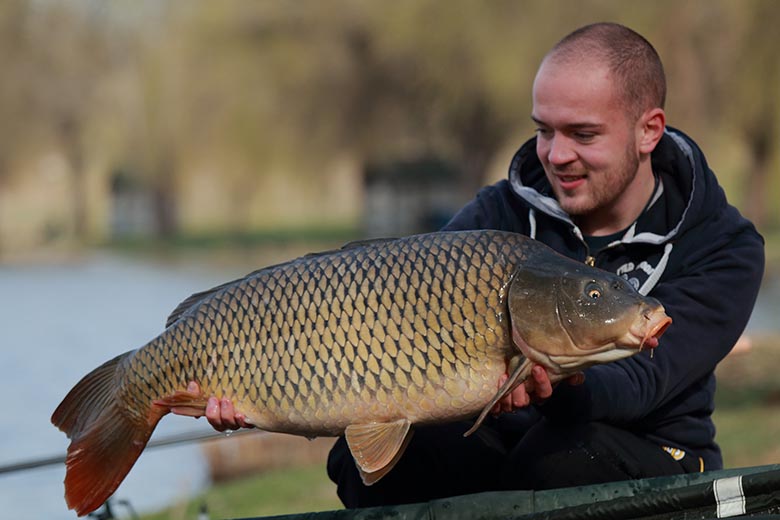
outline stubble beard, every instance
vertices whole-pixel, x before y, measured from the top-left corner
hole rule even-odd
[[[582,217],[610,207],[634,180],[638,172],[639,160],[632,142],[626,148],[621,162],[608,170],[593,172],[585,165],[580,164],[562,169],[549,166],[552,175],[587,175],[586,186],[587,192],[571,198],[557,186],[554,191],[561,207],[568,215],[575,217]]]

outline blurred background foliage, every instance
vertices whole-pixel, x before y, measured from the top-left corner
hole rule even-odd
[[[770,237],[780,226],[779,184],[780,90],[780,2],[769,0],[664,0],[655,2],[491,0],[304,1],[299,2],[171,0],[99,1],[5,0],[0,11],[0,259],[43,251],[138,238],[192,239],[219,236],[254,238],[330,233],[340,236],[415,232],[438,223],[474,195],[478,187],[503,177],[513,151],[532,133],[530,89],[539,60],[555,41],[581,24],[605,20],[625,23],[653,41],[665,64],[669,83],[668,124],[682,129],[699,141],[732,201]],[[444,174],[421,187],[419,174],[410,175],[403,190],[394,184],[409,164],[445,164]],[[417,219],[373,228],[366,223],[392,219],[417,205]],[[445,200],[418,197],[405,206],[394,201],[416,191],[446,192]]]

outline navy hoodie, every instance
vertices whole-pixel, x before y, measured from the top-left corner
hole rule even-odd
[[[646,351],[627,359],[587,369],[585,383],[579,386],[558,385],[549,399],[537,409],[552,421],[601,421],[630,430],[664,447],[681,449],[701,459],[704,470],[721,469],[722,461],[711,416],[714,408],[715,365],[726,356],[745,328],[756,300],[764,268],[764,243],[754,226],[730,205],[698,146],[680,131],[668,127],[651,156],[654,173],[659,181],[650,205],[622,237],[598,251],[590,251],[579,229],[557,203],[535,152],[535,138],[525,143],[513,157],[508,179],[484,188],[443,228],[447,230],[494,229],[518,232],[544,242],[562,254],[623,276],[637,289],[660,300],[673,320],[652,357]]]

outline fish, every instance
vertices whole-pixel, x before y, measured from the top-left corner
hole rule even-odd
[[[393,468],[411,438],[414,426],[475,418],[473,433],[493,406],[527,378],[534,363],[545,366],[552,381],[559,381],[591,365],[617,360],[655,347],[671,320],[658,300],[640,295],[621,277],[566,258],[536,240],[515,233],[482,230],[440,232],[351,243],[339,249],[306,255],[187,297],[171,314],[162,333],[145,345],[111,359],[82,378],[54,411],[51,422],[70,438],[66,459],[65,500],[80,517],[98,508],[117,489],[141,453],[160,419],[172,410],[195,416],[204,415],[208,396],[230,399],[249,424],[264,430],[310,437],[344,435],[365,483],[373,484]],[[499,388],[498,379],[506,373],[509,378]],[[198,383],[200,390],[192,392],[191,381]]]

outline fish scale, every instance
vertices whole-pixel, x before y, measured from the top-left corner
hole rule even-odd
[[[605,275],[557,255],[546,246],[517,234],[495,231],[433,233],[397,239],[354,243],[335,251],[309,255],[265,269],[188,298],[173,311],[163,333],[144,346],[105,363],[83,378],[68,394],[52,416],[52,422],[70,436],[65,484],[67,504],[81,515],[96,509],[118,486],[140,454],[160,418],[172,410],[180,414],[203,415],[209,395],[230,399],[247,422],[264,429],[308,436],[344,434],[366,484],[375,482],[391,469],[409,441],[411,425],[466,419],[482,411],[475,428],[493,404],[528,376],[532,357],[563,377],[550,358],[533,350],[573,338],[569,331],[561,331],[556,309],[541,314],[535,302],[524,302],[525,284],[548,283],[547,265],[558,275],[594,283]],[[668,320],[657,302],[646,303],[639,294],[631,294],[630,304],[606,305],[605,316],[593,320],[589,310],[577,311],[577,320],[586,322],[584,330],[626,326],[614,315],[638,316],[645,339],[663,329],[658,318],[644,322],[648,307]],[[519,327],[544,339],[529,346],[515,336]],[[511,377],[497,392],[497,381],[509,368]],[[635,353],[645,340],[640,338],[622,357]],[[585,362],[591,353],[570,345]],[[544,290],[528,293],[552,301]],[[520,284],[520,290],[512,300],[512,288]],[[187,388],[190,381],[198,384],[198,391]]]

